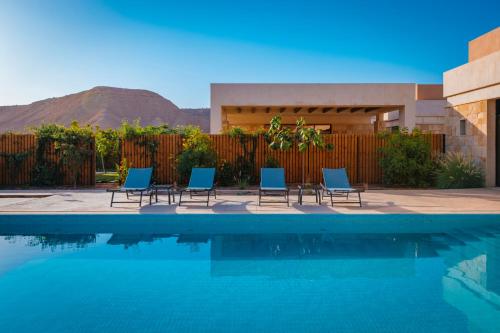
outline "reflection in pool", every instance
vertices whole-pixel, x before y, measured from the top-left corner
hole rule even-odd
[[[194,232],[183,234],[87,234],[13,235],[0,237],[0,332],[7,332],[245,332],[372,332],[376,331],[407,332],[500,332],[500,228],[495,226],[459,229],[444,233],[406,234],[341,234],[327,233],[198,234]]]

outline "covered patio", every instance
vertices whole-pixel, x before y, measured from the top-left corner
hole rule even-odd
[[[252,131],[268,127],[271,119],[277,115],[281,116],[283,124],[288,125],[294,124],[298,118],[304,118],[308,126],[321,130],[325,134],[348,134],[352,133],[363,134],[371,134],[385,128],[384,123],[384,115],[390,112],[404,110],[404,105],[366,105],[362,106],[344,105],[269,105],[265,106],[261,105],[257,106],[249,105],[224,105],[222,108],[222,123],[223,131],[236,126]]]

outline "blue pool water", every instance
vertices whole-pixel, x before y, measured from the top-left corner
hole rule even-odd
[[[500,219],[496,217],[415,216],[346,218],[318,217],[275,217],[243,218],[237,216],[215,217],[201,216],[168,220],[164,217],[110,216],[84,217],[59,216],[31,217],[0,217],[0,332],[338,332],[500,332]]]

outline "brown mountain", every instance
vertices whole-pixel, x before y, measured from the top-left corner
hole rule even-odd
[[[13,131],[19,132],[26,131],[27,127],[37,126],[43,123],[56,123],[64,125],[68,125],[75,120],[82,124],[98,125],[102,128],[118,128],[123,120],[131,121],[140,118],[142,125],[166,123],[172,126],[192,124],[200,126],[204,132],[209,132],[209,109],[202,108],[198,109],[180,109],[169,100],[156,93],[147,90],[129,89],[109,87],[96,87],[89,90],[65,96],[38,101],[28,105],[0,106],[0,132]]]

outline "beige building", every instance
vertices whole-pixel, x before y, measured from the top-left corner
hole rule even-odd
[[[446,133],[446,147],[448,151],[461,151],[471,155],[483,164],[486,172],[486,186],[500,186],[500,27],[469,42],[469,63],[445,72],[443,76],[443,85],[399,84],[211,84],[211,102],[210,129],[211,133],[219,133],[229,128],[237,126],[252,130],[266,127],[273,116],[280,114],[285,124],[293,124],[299,117],[303,117],[308,124],[327,133],[373,133],[383,129],[405,127],[411,130],[416,127],[426,132]]]
[[[500,28],[496,29],[469,42],[469,62],[463,65],[445,72],[443,76],[444,89],[443,93],[447,100],[447,118],[448,124],[446,132],[447,151],[460,151],[471,155],[482,163],[486,172],[486,186],[500,186],[500,109],[499,105],[500,93]]]
[[[310,125],[329,133],[372,133],[383,128],[396,126],[409,128],[420,127],[427,130],[439,131],[443,123],[445,102],[443,98],[441,85],[395,84],[211,84],[211,133],[218,133],[232,127],[237,126],[253,130],[267,126],[272,117],[279,114],[285,124],[291,124],[301,117]]]

